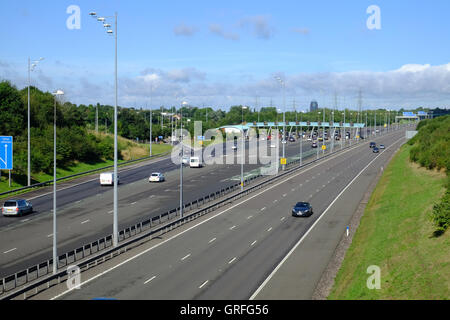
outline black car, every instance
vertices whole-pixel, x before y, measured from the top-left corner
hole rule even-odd
[[[373,149],[373,153],[379,153],[379,148],[378,147],[374,147]]]
[[[306,202],[299,202],[293,207],[292,212],[292,216],[311,216],[313,213],[313,209],[310,203]]]
[[[292,136],[289,137],[289,142],[295,142],[295,138]]]
[[[317,148],[317,142],[312,142],[311,148],[312,147],[313,148]]]
[[[370,143],[369,147],[372,148],[376,147],[376,143],[374,142],[370,142]]]

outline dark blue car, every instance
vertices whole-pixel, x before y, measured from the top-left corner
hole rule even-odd
[[[313,209],[310,203],[306,202],[299,202],[293,207],[292,212],[292,216],[298,216],[296,217],[307,216],[311,216],[313,213]]]

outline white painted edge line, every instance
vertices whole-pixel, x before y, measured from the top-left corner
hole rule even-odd
[[[77,288],[98,278],[141,256],[173,239],[174,239],[195,228],[217,217],[242,204],[247,202],[256,197],[266,192],[295,177],[308,171],[333,159],[340,156],[344,155],[348,152],[358,148],[364,146],[364,144],[360,145],[356,145],[342,153],[337,154],[329,157],[322,161],[317,163],[310,167],[302,169],[295,174],[290,176],[275,184],[250,197],[245,199],[240,202],[235,204],[212,216],[196,224],[149,248],[133,256],[110,268],[92,277],[81,283]],[[50,300],[54,300],[74,290],[76,288],[71,288],[73,289],[68,289],[50,299]],[[234,228],[234,225],[230,230]],[[381,155],[382,153],[378,154]]]
[[[229,261],[228,264],[230,264],[236,260],[238,258],[235,257]]]
[[[11,252],[17,250],[17,248],[13,248],[13,249],[8,250],[2,253],[6,254]]]
[[[254,246],[252,245],[256,244],[257,240],[253,241],[255,242],[252,242],[250,246]]]
[[[340,197],[353,183],[360,175],[388,149],[404,138],[398,139],[382,152],[380,153],[361,170],[347,185],[335,198],[330,204],[322,213],[319,217],[294,246],[276,267],[271,273],[258,288],[251,296],[248,300],[254,300],[255,298],[261,291],[285,262],[308,235],[315,226],[328,211]]]
[[[215,238],[212,239],[207,243],[211,243],[215,241],[217,239]]]
[[[80,223],[83,224],[87,223],[91,220],[88,220],[90,219],[86,220]]]
[[[265,207],[264,207],[259,210],[263,211],[267,208]]]

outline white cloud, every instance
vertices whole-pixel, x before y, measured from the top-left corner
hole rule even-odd
[[[251,16],[241,19],[239,23],[240,27],[245,27],[249,26],[253,29],[253,33],[259,38],[267,40],[274,36],[274,28],[270,24],[270,16],[262,15],[254,15],[256,16]]]
[[[175,35],[180,36],[191,36],[195,34],[198,31],[196,27],[192,26],[184,25],[186,24],[182,23],[174,27],[173,31]]]
[[[219,24],[211,24],[209,27],[210,32],[226,39],[235,40],[239,40],[240,36],[237,34],[233,33],[225,32]]]

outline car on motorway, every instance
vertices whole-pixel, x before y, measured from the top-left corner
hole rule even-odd
[[[183,155],[182,160],[183,165],[189,165],[189,163],[190,157],[188,156],[184,156]]]
[[[376,143],[374,142],[370,142],[369,147],[372,148],[376,147]]]
[[[148,180],[150,182],[160,182],[165,181],[165,176],[161,173],[157,172],[153,172],[155,173],[152,173]]]
[[[309,137],[308,136],[307,141],[312,141],[312,139],[313,138]]]
[[[289,142],[295,142],[296,141],[294,137],[292,136],[289,137]]]
[[[314,143],[313,141],[311,147],[313,148],[317,148],[318,147],[317,142],[314,141]]]
[[[110,185],[110,186],[114,185],[114,173],[112,172],[105,172],[100,174],[100,184],[101,186],[106,185]],[[117,183],[120,184],[120,177],[118,174],[117,179]]]
[[[275,143],[271,143],[270,146],[270,148],[276,148],[276,144]]]
[[[237,151],[237,145],[235,144],[233,144],[232,149],[233,151]]]
[[[306,202],[300,202],[296,203],[292,210],[292,216],[298,216],[296,217],[307,216],[311,216],[313,213],[313,209],[310,203]]]
[[[373,153],[379,153],[379,148],[377,147],[375,147],[371,150],[373,150]]]
[[[31,213],[33,212],[33,208],[31,203],[23,199],[19,199],[15,200],[8,200],[4,202],[2,209],[2,214],[5,216],[20,216],[24,214],[25,213]]]
[[[385,149],[385,145],[384,144],[380,144],[379,147],[379,149]]]

